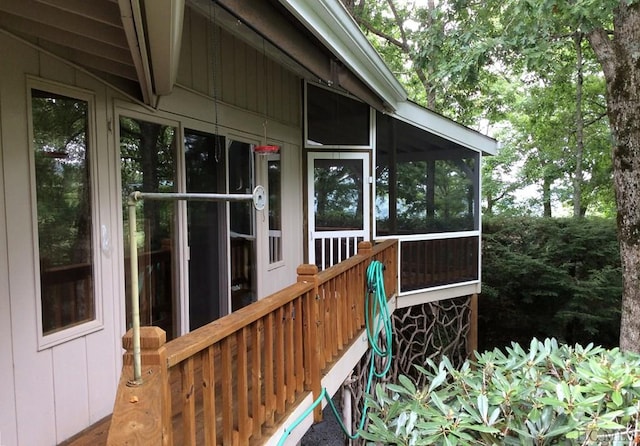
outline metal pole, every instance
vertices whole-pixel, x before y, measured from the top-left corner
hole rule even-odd
[[[134,377],[130,384],[135,385],[142,384],[140,340],[140,322],[139,299],[138,270],[137,240],[136,233],[137,220],[136,213],[136,200],[131,196],[128,202],[129,220],[130,265],[130,285],[132,317],[132,331]]]
[[[265,189],[259,185],[254,189],[253,194],[226,194],[204,193],[155,193],[135,191],[130,194],[128,203],[129,217],[130,268],[131,286],[132,332],[134,376],[129,385],[138,385],[142,383],[142,376],[140,340],[139,282],[138,271],[138,260],[136,230],[137,223],[136,208],[136,202],[143,199],[152,200],[176,200],[199,201],[245,201],[252,200],[255,210],[263,210],[266,205],[266,196]]]
[[[260,210],[264,209],[266,197],[264,188],[258,185],[254,190],[252,194],[227,194],[205,193],[161,193],[139,192],[133,192],[129,197],[135,201],[147,199],[156,200],[174,200],[197,201],[246,201],[253,200],[255,209]]]

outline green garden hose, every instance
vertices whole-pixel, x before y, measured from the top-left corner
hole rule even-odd
[[[370,360],[369,371],[365,393],[370,394],[373,378],[383,378],[388,372],[391,366],[392,358],[392,324],[384,284],[384,265],[379,261],[373,260],[367,269],[366,275],[367,281],[367,291],[365,297],[365,322],[368,341],[372,352]],[[340,426],[347,437],[353,440],[359,438],[359,433],[350,434],[344,424],[326,388],[322,388],[320,395],[291,426],[285,429],[277,446],[282,446],[290,434],[325,398],[330,406],[334,415],[338,421]],[[368,409],[368,405],[365,403],[360,421],[358,425],[358,432],[364,428]],[[380,372],[376,370],[375,363],[377,358],[382,358],[383,368]],[[381,347],[377,341],[381,335],[385,344]]]

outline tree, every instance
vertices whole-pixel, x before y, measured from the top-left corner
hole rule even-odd
[[[607,109],[613,136],[613,165],[614,185],[618,210],[618,228],[623,274],[623,296],[621,322],[620,347],[625,350],[640,351],[640,51],[638,47],[640,40],[640,1],[621,0],[613,11],[613,32],[611,33],[601,25],[593,26],[587,34],[590,43],[603,68],[607,89]],[[598,2],[592,2],[592,8],[599,8]]]
[[[617,208],[618,232],[623,273],[623,294],[620,341],[621,349],[640,351],[640,51],[637,46],[640,39],[640,0],[575,0],[564,2],[553,0],[530,1],[526,0],[452,0],[441,4],[432,13],[432,17],[447,23],[447,28],[438,27],[421,28],[425,38],[441,45],[432,54],[450,56],[425,58],[428,63],[439,63],[434,70],[435,78],[450,79],[457,76],[467,81],[476,77],[481,88],[482,73],[490,72],[498,63],[517,72],[553,72],[553,61],[548,58],[561,42],[571,39],[576,42],[579,35],[585,36],[594,55],[602,69],[606,87],[606,103],[612,138],[613,179]],[[441,30],[446,30],[450,38],[444,42]],[[429,36],[429,30],[437,34]]]

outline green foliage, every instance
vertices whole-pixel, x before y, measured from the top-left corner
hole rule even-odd
[[[527,352],[517,342],[506,348],[506,354],[498,349],[477,355],[476,362],[467,362],[457,371],[446,357],[438,365],[428,360],[426,368],[416,367],[428,377],[429,387],[419,389],[406,377],[401,376],[398,383],[376,388],[375,396],[369,396],[369,426],[360,434],[367,440],[379,443],[403,445],[515,445],[630,444],[637,426],[640,401],[640,356],[630,353],[621,353],[618,349],[606,350],[600,347],[559,345],[554,338],[543,342],[533,339]]]
[[[617,346],[622,289],[621,268],[615,221],[595,218],[581,219],[552,219],[525,217],[514,218],[494,217],[483,220],[483,282],[479,310],[479,336],[482,349],[506,345],[511,341],[524,342],[532,337],[556,337],[566,342],[586,344],[592,342],[607,346]]]

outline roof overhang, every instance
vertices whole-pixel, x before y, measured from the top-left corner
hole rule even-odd
[[[392,116],[402,120],[418,128],[422,129],[467,148],[489,155],[496,155],[500,146],[498,141],[443,116],[429,110],[415,103],[409,101],[405,101],[399,104]]]
[[[153,106],[158,96],[170,94],[176,81],[179,62],[184,11],[185,5],[184,0],[155,0],[147,5],[145,0],[117,0],[124,30],[136,70],[144,102]]]
[[[493,139],[409,101],[407,93],[385,62],[373,47],[340,1],[334,0],[279,0],[298,20],[338,57],[340,61],[354,73],[382,99],[392,115],[418,128],[423,129],[467,148],[487,154],[497,154],[498,142]]]
[[[381,97],[388,109],[395,110],[399,105],[407,100],[407,93],[380,56],[367,39],[341,2],[334,0],[278,0],[310,31],[347,67],[375,92]]]

